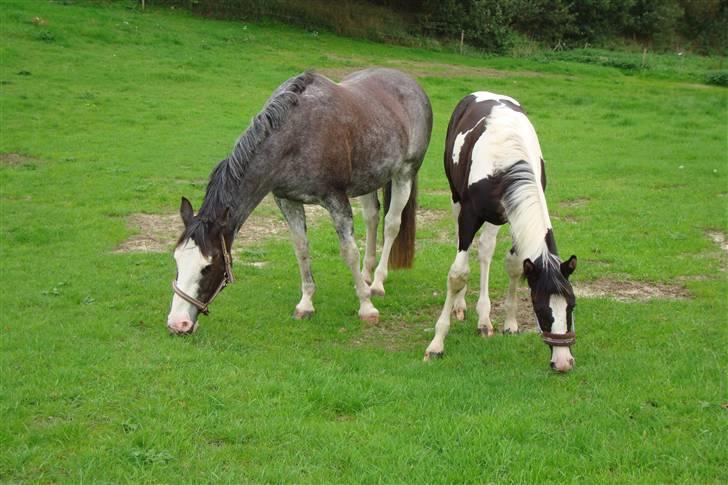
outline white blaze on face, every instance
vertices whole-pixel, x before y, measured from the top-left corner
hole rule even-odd
[[[562,295],[551,295],[549,302],[554,320],[551,329],[551,333],[559,334],[563,334],[567,333],[567,301]],[[553,347],[551,362],[553,362],[557,370],[562,371],[570,370],[573,365],[573,358],[569,347]]]
[[[202,270],[211,264],[211,259],[203,256],[200,250],[192,239],[188,239],[175,249],[174,255],[177,265],[177,284],[178,288],[188,295],[197,298],[198,294],[199,285],[202,275]],[[170,326],[181,321],[191,321],[193,315],[196,315],[197,309],[191,304],[174,293],[171,308],[168,318],[168,325]]]

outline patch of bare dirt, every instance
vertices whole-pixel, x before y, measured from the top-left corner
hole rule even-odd
[[[692,298],[690,294],[683,286],[660,283],[655,283],[635,281],[626,279],[620,280],[605,278],[589,282],[578,282],[574,283],[574,290],[577,297],[590,298],[607,298],[624,302],[641,302],[656,299],[687,299]]]
[[[38,162],[39,160],[32,157],[27,156],[17,153],[0,153],[0,165],[13,166],[17,166]]]
[[[564,200],[559,202],[559,206],[566,208],[580,208],[584,207],[588,204],[589,200],[588,198],[576,198],[574,199],[570,199]]]
[[[557,215],[555,214],[550,217],[553,219],[562,222],[566,224],[578,224],[579,220],[578,218],[573,216],[567,215]]]
[[[728,242],[725,235],[721,232],[717,231],[707,231],[706,234],[715,244],[719,246],[721,250],[728,253]]]
[[[138,230],[138,233],[120,244],[114,251],[118,253],[141,252],[170,252],[182,231],[183,226],[178,214],[134,214],[128,217],[127,223],[129,227]],[[271,239],[279,239],[288,237],[288,230],[287,225],[278,211],[272,198],[268,197],[247,220],[236,237],[236,245],[232,256],[237,257],[245,248],[256,245]],[[306,212],[308,224],[314,224],[328,213],[320,206],[306,206]],[[265,262],[250,263],[254,266],[265,266]]]
[[[536,318],[533,309],[528,288],[524,287],[519,287],[516,293],[517,301],[517,306],[516,319],[521,333],[528,333],[537,332],[537,327]],[[505,294],[498,299],[492,298],[491,303],[491,319],[496,329],[496,332],[501,332],[505,321]],[[475,306],[473,305],[471,310],[475,312]]]

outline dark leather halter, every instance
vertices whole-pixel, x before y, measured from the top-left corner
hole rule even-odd
[[[575,342],[575,333],[572,331],[564,334],[557,334],[549,332],[542,332],[541,335],[543,342],[550,346],[559,347],[571,347]]]
[[[232,265],[231,256],[227,249],[224,237],[221,232],[220,236],[221,248],[225,265],[224,276],[222,280],[215,291],[206,303],[204,303],[181,290],[177,285],[175,280],[172,281],[172,287],[174,292],[180,297],[197,308],[199,312],[205,315],[209,314],[209,306],[218,294],[229,284],[234,282],[234,277],[232,271]]]

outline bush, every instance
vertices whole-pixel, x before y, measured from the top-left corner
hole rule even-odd
[[[705,83],[715,85],[721,86],[728,87],[728,70],[709,71],[705,76]]]

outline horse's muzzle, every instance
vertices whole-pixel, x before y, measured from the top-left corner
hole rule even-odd
[[[552,370],[556,372],[563,373],[570,371],[574,366],[574,358],[570,358],[565,360],[560,359],[556,361],[552,361],[550,364]]]
[[[166,324],[171,334],[180,335],[187,335],[191,334],[195,332],[198,326],[197,322],[194,322],[190,320],[181,320]]]

